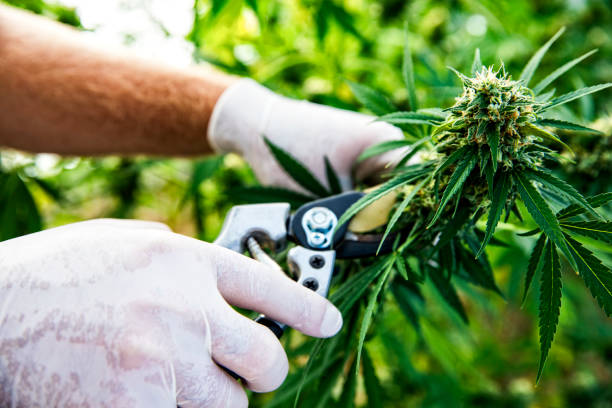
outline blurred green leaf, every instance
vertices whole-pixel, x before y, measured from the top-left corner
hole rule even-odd
[[[376,156],[389,151],[400,148],[410,146],[412,145],[412,142],[405,140],[394,140],[385,142],[373,145],[365,149],[358,158],[357,161],[362,161],[374,156]]]
[[[524,85],[527,86],[538,67],[542,59],[550,47],[565,31],[565,27],[562,27],[557,33],[536,52],[528,62],[524,68],[520,76],[520,80],[524,81]]]
[[[453,308],[465,323],[468,324],[468,318],[464,308],[455,289],[451,283],[437,268],[429,268],[428,271],[429,271],[428,275],[432,282],[447,304]]]
[[[555,80],[561,76],[572,68],[576,65],[596,52],[598,51],[596,49],[588,52],[577,58],[576,58],[560,67],[554,71],[536,85],[533,89],[534,93],[537,95]]]
[[[335,171],[327,156],[325,156],[324,159],[326,172],[326,176],[330,190],[331,194],[338,194],[342,192],[342,188],[336,172]]]
[[[380,116],[394,112],[397,110],[391,101],[384,95],[378,91],[368,86],[350,81],[347,81],[354,95],[359,102],[376,115]]]
[[[405,33],[402,66],[402,77],[408,93],[408,101],[410,110],[415,112],[418,108],[418,104],[416,94],[416,88],[413,63],[411,46],[408,37],[408,26],[406,22],[404,30]]]

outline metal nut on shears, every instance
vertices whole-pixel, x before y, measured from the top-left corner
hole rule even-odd
[[[313,207],[304,214],[302,220],[302,226],[306,234],[306,238],[308,243],[311,247],[320,249],[329,247],[331,245],[333,233],[338,221],[336,216],[330,209],[323,207]]]

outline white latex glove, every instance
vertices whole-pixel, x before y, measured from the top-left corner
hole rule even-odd
[[[260,392],[274,390],[285,378],[288,368],[287,358],[281,345],[269,329],[235,312],[228,303],[263,313],[313,336],[325,337],[334,335],[341,328],[342,318],[337,309],[327,300],[259,262],[217,246],[172,233],[162,224],[133,221],[99,220],[69,225],[17,238],[0,244],[0,406],[9,407],[177,407],[247,407],[248,401],[241,385],[214,363],[221,364],[246,379],[248,388]]]
[[[228,88],[221,96],[214,109],[208,129],[209,142],[218,153],[232,152],[242,155],[251,166],[262,184],[279,186],[303,191],[280,167],[264,142],[263,135],[304,164],[323,185],[327,185],[325,174],[324,156],[328,157],[338,175],[343,188],[350,189],[352,185],[351,173],[357,157],[368,147],[386,141],[403,139],[402,132],[397,128],[384,122],[373,122],[375,117],[280,96],[249,79],[242,79]],[[383,169],[387,164],[398,160],[398,151],[365,160],[356,169],[356,177],[360,179]]]

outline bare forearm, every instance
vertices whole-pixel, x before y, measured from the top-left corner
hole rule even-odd
[[[220,95],[234,79],[220,74],[206,73],[198,68],[178,69],[133,57],[123,50],[107,50],[92,46],[76,31],[0,4],[0,145],[36,152],[54,152],[63,154],[90,155],[113,153],[143,153],[163,155],[189,155],[207,153],[210,149],[206,135],[207,125],[215,103]]]

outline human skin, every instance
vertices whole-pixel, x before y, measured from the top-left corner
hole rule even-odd
[[[206,136],[208,123],[217,99],[235,78],[199,67],[177,68],[133,56],[126,49],[97,46],[74,29],[11,7],[0,5],[0,145],[32,152],[50,152],[69,155],[102,155],[107,154],[200,155],[212,152]]]

